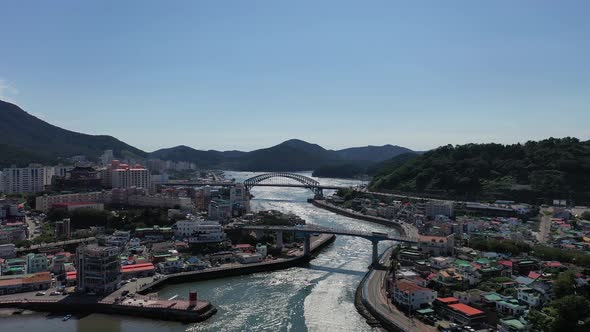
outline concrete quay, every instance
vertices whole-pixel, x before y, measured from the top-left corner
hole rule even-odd
[[[124,315],[163,320],[175,321],[185,323],[202,322],[216,313],[217,309],[208,302],[198,300],[194,306],[187,300],[167,300],[150,297],[138,296],[121,298],[101,298],[94,296],[90,296],[74,294],[65,296],[38,297],[33,293],[23,293],[0,297],[0,308],[9,308],[65,314],[78,314],[83,315],[95,313]]]
[[[397,221],[375,216],[370,216],[346,209],[341,208],[337,206],[330,204],[323,200],[315,200],[309,200],[314,206],[351,218],[375,223],[394,228],[398,231],[400,235],[412,238],[417,238],[417,228],[415,231],[411,228],[416,228],[411,225]]]
[[[147,294],[152,293],[169,284],[175,284],[200,281],[263,272],[285,269],[297,266],[302,266],[308,263],[312,257],[307,257],[303,255],[303,250],[297,256],[289,258],[279,258],[275,260],[265,262],[246,264],[227,264],[224,266],[197,271],[188,272],[184,272],[166,275],[157,280],[143,286],[136,292],[139,294]],[[336,237],[332,234],[324,234],[317,236],[311,236],[310,248],[313,255],[334,241]]]

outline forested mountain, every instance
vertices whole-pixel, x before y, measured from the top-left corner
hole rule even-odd
[[[221,151],[209,150],[205,151],[201,150],[197,150],[187,146],[182,145],[175,147],[157,150],[149,154],[150,158],[165,160],[179,161],[194,162],[198,167],[207,168],[223,167],[225,165],[229,168],[234,168],[238,162],[239,158],[245,154],[245,152],[237,151]]]
[[[415,192],[442,191],[455,194],[478,194],[484,192],[505,192],[513,190],[522,190],[545,194],[553,193],[590,192],[590,141],[582,142],[575,138],[568,137],[560,139],[552,138],[536,142],[530,141],[524,144],[503,145],[499,144],[471,144],[454,146],[450,145],[440,147],[402,163],[386,166],[377,173],[370,185],[373,190],[395,190]]]
[[[404,153],[413,153],[415,152],[407,148],[394,145],[388,145],[378,146],[354,147],[335,151],[338,157],[345,160],[358,160],[374,162],[379,162],[387,160]]]
[[[128,154],[140,157],[146,157],[146,153],[113,137],[104,135],[89,135],[66,130],[52,125],[31,115],[12,103],[0,101],[0,157],[0,166],[8,166],[12,164],[25,165],[32,162],[52,163],[58,160],[76,155],[83,155],[93,158],[97,158],[107,149],[113,149],[117,155]]]

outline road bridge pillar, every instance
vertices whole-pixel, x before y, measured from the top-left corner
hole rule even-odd
[[[279,248],[283,248],[283,231],[276,231],[276,247]]]
[[[307,257],[311,256],[311,246],[310,235],[308,234],[306,234],[304,238],[304,256]]]
[[[378,247],[379,241],[372,240],[372,264],[374,267],[378,265],[379,263],[379,254]]]

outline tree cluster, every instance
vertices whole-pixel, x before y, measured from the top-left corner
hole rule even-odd
[[[450,194],[476,196],[484,192],[504,193],[513,190],[516,185],[528,187],[531,192],[543,195],[574,192],[590,192],[590,141],[582,142],[575,138],[568,138],[558,139],[552,138],[537,142],[531,141],[524,144],[503,145],[499,144],[471,144],[454,146],[450,145],[440,147],[403,163],[391,165],[376,174],[370,186],[375,190],[395,190],[415,192],[444,191]]]

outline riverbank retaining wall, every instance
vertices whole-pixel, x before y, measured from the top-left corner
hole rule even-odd
[[[378,217],[365,215],[347,210],[327,203],[321,200],[311,200],[311,203],[315,206],[335,213],[341,215],[351,218],[366,221],[380,224],[386,226],[394,228],[402,236],[406,236],[406,233],[402,226],[396,221]]]
[[[275,262],[255,263],[251,264],[229,269],[210,270],[206,270],[173,274],[165,276],[141,288],[137,293],[144,294],[152,293],[169,284],[175,284],[200,281],[263,272],[285,269],[298,266],[302,266],[308,263],[311,257],[305,257],[302,255],[292,258]],[[317,240],[312,244],[312,253],[314,254],[323,248],[335,241],[335,235],[328,235]]]

